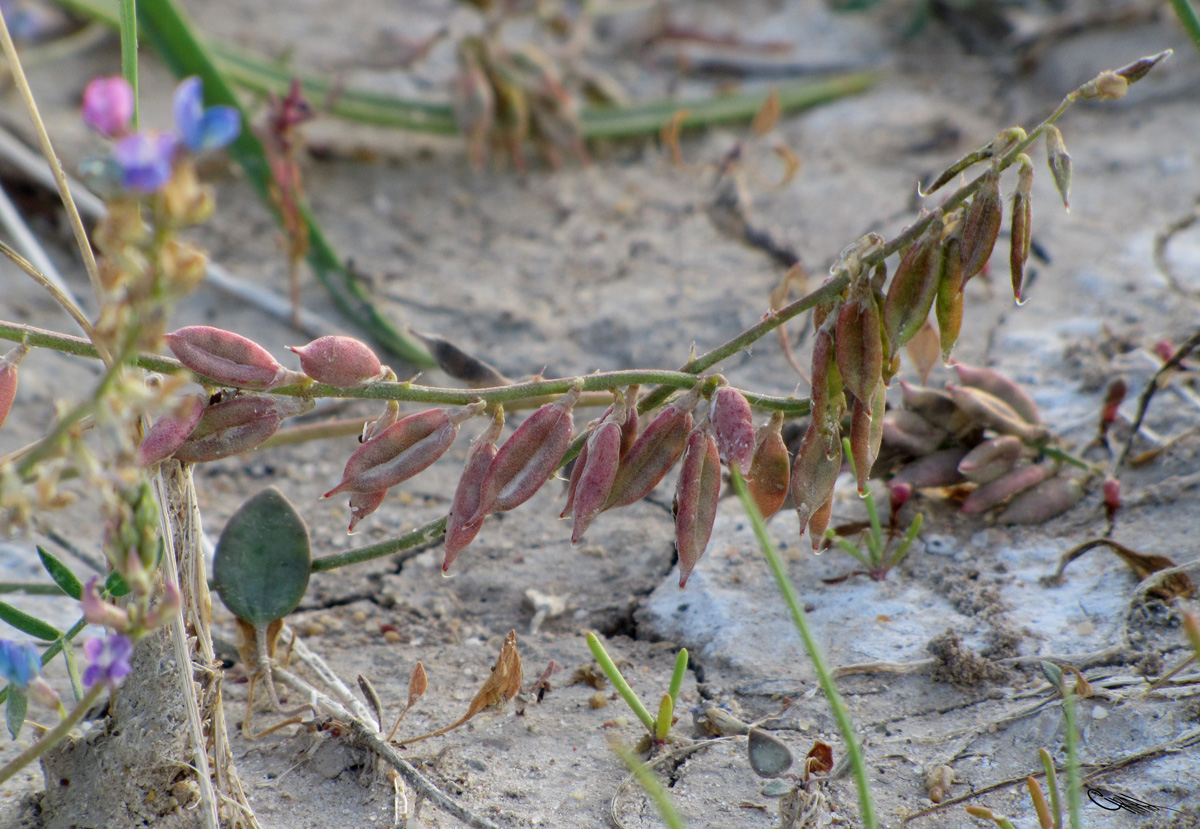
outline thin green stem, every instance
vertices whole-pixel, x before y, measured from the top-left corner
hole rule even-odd
[[[1062,686],[1063,690],[1063,699],[1062,704],[1066,733],[1067,775],[1067,795],[1071,829],[1083,829],[1084,825],[1081,814],[1081,783],[1078,752],[1078,741],[1076,707],[1076,696],[1073,689],[1064,682]]]
[[[120,33],[122,74],[132,89],[134,106],[131,124],[135,132],[139,127],[139,93],[138,70],[138,41],[136,0],[120,0]]]
[[[62,740],[83,718],[86,713],[98,700],[108,686],[97,682],[68,714],[65,718],[39,740],[0,769],[0,784],[4,783],[23,768],[36,760],[50,748]]]
[[[686,648],[682,648],[677,657],[668,692],[674,705],[677,701],[687,669],[689,658],[688,652]]]
[[[819,647],[809,627],[802,603],[784,568],[783,563],[756,505],[750,496],[740,473],[735,467],[731,472],[733,486],[749,518],[760,546],[783,597],[813,665],[821,687],[840,730],[857,785],[862,825],[866,829],[877,829],[878,823],[875,813],[870,785],[857,735]]]
[[[589,648],[603,671],[612,683],[615,689],[653,736],[655,732],[655,720],[643,703],[625,679],[615,663],[607,653],[596,634],[589,632],[586,637]]]
[[[311,572],[330,571],[341,567],[368,561],[416,547],[435,540],[445,533],[446,518],[443,517],[427,523],[398,537],[375,544],[350,550],[342,553],[315,558],[311,565]]]
[[[613,741],[609,745],[630,771],[636,781],[654,802],[668,829],[685,829],[685,824],[669,795],[647,763],[643,763],[630,749]]]
[[[1093,474],[1102,474],[1103,470],[1100,466],[1090,463],[1054,446],[1045,445],[1038,447],[1038,451],[1050,458],[1060,461],[1084,470]]]
[[[1055,767],[1052,755],[1045,748],[1040,748],[1038,753],[1044,769],[1050,798],[1050,806],[1054,822],[1053,829],[1062,829],[1062,815],[1060,797]]]
[[[1200,51],[1200,19],[1191,4],[1190,0],[1171,0],[1171,4],[1177,16],[1195,47]]]

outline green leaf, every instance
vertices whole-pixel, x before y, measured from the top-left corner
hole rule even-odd
[[[307,588],[311,563],[310,541],[306,524],[291,504],[276,488],[270,487],[246,502],[228,522],[217,545],[214,564],[214,587],[234,616],[257,627],[282,619],[298,605]]]
[[[36,549],[44,567],[51,577],[62,591],[75,600],[80,600],[82,593],[82,584],[72,571],[60,560],[39,545]]]
[[[106,579],[104,588],[110,597],[117,598],[122,597],[129,594],[130,589],[120,574],[113,570]]]
[[[24,689],[10,684],[9,688],[5,713],[8,730],[14,740],[18,737],[23,727],[26,717],[28,705],[28,699]]]
[[[21,631],[37,639],[45,641],[54,641],[64,634],[53,626],[4,602],[0,602],[0,619]]]

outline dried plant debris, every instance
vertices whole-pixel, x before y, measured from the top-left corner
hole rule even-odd
[[[931,672],[934,681],[947,682],[959,687],[966,688],[976,687],[988,681],[1003,681],[1009,677],[1004,668],[980,656],[968,647],[964,645],[958,633],[949,629],[947,632],[934,638],[927,644],[926,649],[937,661]]]

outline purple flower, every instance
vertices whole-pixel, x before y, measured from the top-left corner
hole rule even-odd
[[[178,86],[174,98],[174,111],[177,128],[184,144],[190,151],[197,152],[224,147],[234,140],[241,130],[240,114],[236,108],[229,106],[216,106],[204,109],[202,99],[202,86],[200,78],[192,76],[186,79]]]
[[[39,676],[42,663],[38,650],[32,643],[7,640],[0,640],[0,675],[14,685],[24,688],[29,686],[30,682]]]
[[[83,679],[84,685],[90,688],[98,683],[103,683],[115,688],[120,685],[123,680],[131,671],[130,657],[133,649],[133,643],[128,637],[118,634],[111,634],[104,638],[92,637],[84,643],[84,652],[90,664],[86,670]]]
[[[171,178],[173,159],[179,138],[173,134],[149,132],[137,132],[118,140],[113,150],[113,157],[123,171],[122,185],[127,189],[147,193],[156,192]]]
[[[95,78],[87,86],[83,94],[82,109],[82,116],[85,123],[105,136],[112,138],[123,135],[128,131],[134,111],[134,96],[132,88],[122,76]]]

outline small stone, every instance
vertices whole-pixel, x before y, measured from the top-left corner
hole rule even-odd
[[[396,630],[389,630],[383,633],[383,637],[385,641],[391,644],[399,644],[401,641],[401,636]]]
[[[319,623],[315,622],[310,622],[305,626],[304,630],[306,636],[317,636],[323,634],[325,631],[325,627]]]
[[[1098,705],[1092,708],[1091,715],[1093,720],[1099,721],[1107,717],[1108,713],[1106,709]]]
[[[598,709],[606,707],[609,703],[607,696],[602,692],[596,692],[589,698],[589,707],[593,709]]]
[[[356,624],[362,624],[366,622],[368,618],[367,613],[361,610],[357,610],[352,615],[352,621]]]

